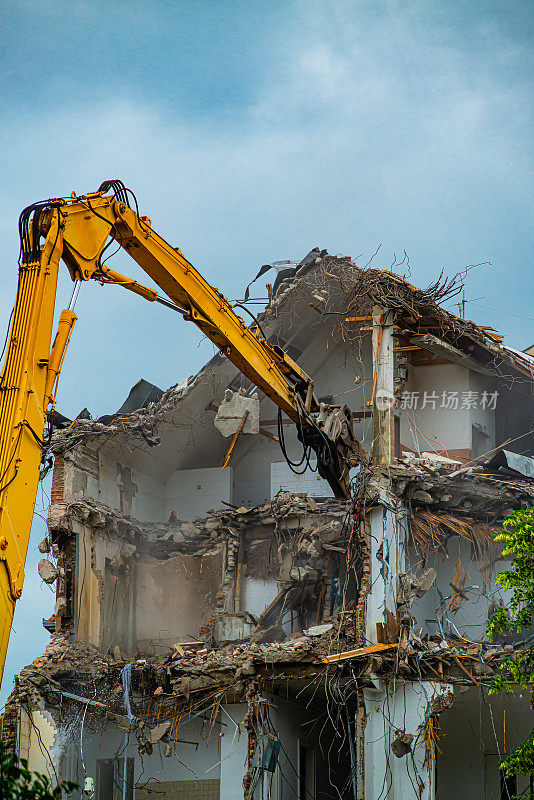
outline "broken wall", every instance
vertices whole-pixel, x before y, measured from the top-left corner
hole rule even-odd
[[[202,627],[208,624],[215,612],[217,597],[223,578],[223,556],[221,552],[211,555],[205,555],[201,558],[193,556],[177,555],[164,561],[160,561],[149,557],[140,559],[136,565],[133,612],[135,616],[134,629],[135,650],[166,655],[174,642],[187,641],[197,638]]]
[[[209,727],[204,719],[196,719],[182,725],[180,732],[179,757],[163,758],[164,744],[157,742],[151,755],[139,756],[135,734],[121,731],[111,723],[107,723],[104,738],[102,734],[104,717],[95,717],[91,720],[86,719],[83,736],[83,765],[79,739],[76,735],[68,743],[65,755],[65,778],[82,782],[86,774],[95,780],[95,800],[110,800],[111,792],[122,799],[125,787],[124,800],[145,799],[154,796],[154,791],[177,794],[180,789],[194,796],[195,792],[205,800],[235,800],[235,796],[220,791],[220,767],[219,734],[221,730],[217,722],[208,740]],[[238,774],[243,774],[243,758],[237,750],[231,757],[233,768]],[[123,782],[124,755],[128,760],[126,787]]]
[[[497,603],[506,603],[509,593],[494,585],[495,574],[507,566],[497,561],[491,560],[488,554],[478,556],[474,551],[472,543],[457,536],[451,536],[432,553],[427,556],[422,563],[421,554],[412,546],[408,547],[407,559],[410,570],[421,573],[423,568],[435,567],[437,575],[432,587],[421,597],[415,599],[410,612],[416,620],[416,628],[421,627],[424,633],[438,634],[442,631],[448,634],[465,636],[469,640],[485,639],[487,622]]]
[[[111,452],[105,448],[94,449],[90,447],[80,446],[60,457],[64,461],[63,482],[63,500],[68,501],[85,498],[90,498],[142,522],[162,522],[168,519],[171,512],[175,511],[181,519],[190,520],[203,515],[210,508],[220,508],[223,501],[230,502],[232,493],[232,466],[221,472],[219,467],[187,470],[175,469],[166,480],[159,481],[155,476],[142,471],[134,465],[126,465],[117,460],[122,454]]]

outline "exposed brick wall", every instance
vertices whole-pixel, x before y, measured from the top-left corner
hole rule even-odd
[[[64,502],[66,498],[66,468],[64,454],[56,454],[54,461],[51,494],[51,505],[53,505]]]
[[[15,755],[17,752],[17,733],[20,710],[15,706],[10,705],[8,700],[4,713],[0,717],[0,737],[8,753]]]

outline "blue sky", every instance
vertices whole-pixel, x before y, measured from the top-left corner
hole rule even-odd
[[[314,246],[361,257],[363,265],[381,243],[375,265],[389,267],[396,253],[409,252],[413,283],[427,285],[444,269],[451,275],[470,263],[491,262],[470,272],[466,296],[481,299],[468,306],[468,316],[507,334],[506,342],[520,349],[534,343],[531,263],[532,195],[532,2],[369,0],[238,2],[134,2],[4,0],[0,80],[3,113],[0,124],[3,166],[0,190],[0,231],[4,255],[0,268],[0,319],[7,320],[15,292],[18,216],[23,206],[46,197],[95,190],[104,178],[121,177],[137,194],[143,214],[231,299],[237,297],[262,263],[283,258],[298,259]],[[87,406],[95,416],[116,409],[140,376],[164,388],[197,370],[212,352],[196,331],[173,314],[112,287],[84,285],[76,308],[79,318],[62,377],[59,408],[70,416]],[[52,611],[52,593],[36,578],[37,543],[45,528],[37,517],[28,558],[26,588],[16,616],[3,693],[10,689],[13,672],[42,652],[46,638],[39,621]],[[111,266],[149,283],[127,256],[119,253]],[[63,275],[58,303],[64,306],[71,288]]]

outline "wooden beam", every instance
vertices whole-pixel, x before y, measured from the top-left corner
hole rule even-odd
[[[390,644],[378,644],[330,655],[325,657],[322,659],[323,663],[332,663],[357,657],[372,654],[390,649],[397,648],[399,643]]]

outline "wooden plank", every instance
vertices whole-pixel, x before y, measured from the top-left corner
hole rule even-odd
[[[330,655],[325,657],[322,659],[323,663],[332,663],[357,657],[375,653],[398,647],[398,642],[391,644],[378,644]]]
[[[459,657],[453,656],[454,660],[467,677],[478,687],[480,685],[471,673],[463,666],[458,658]]]

